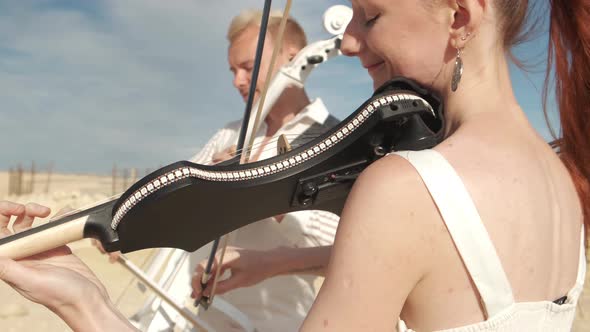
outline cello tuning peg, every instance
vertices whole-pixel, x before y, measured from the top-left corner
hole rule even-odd
[[[322,63],[324,60],[325,59],[321,56],[319,55],[315,55],[313,56],[309,56],[307,59],[308,64],[313,65]]]
[[[351,8],[347,6],[343,5],[336,5],[329,8],[326,11],[323,16],[323,25],[325,30],[329,33],[333,35],[338,35],[343,34],[348,24],[352,18],[353,13]]]

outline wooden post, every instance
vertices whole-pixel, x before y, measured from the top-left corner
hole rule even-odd
[[[26,194],[32,194],[34,190],[35,173],[36,171],[35,163],[36,162],[32,161],[31,166],[31,173],[29,182]]]
[[[8,182],[8,194],[9,196],[13,194],[14,192],[14,171],[12,167],[10,169],[9,167]]]
[[[18,197],[19,196],[22,194],[23,184],[23,168],[21,164],[20,163],[17,167],[16,178],[16,184],[15,193]]]
[[[51,178],[53,167],[53,162],[50,162],[48,166],[47,175],[47,180],[45,188],[45,193],[49,193],[50,187]]]
[[[117,167],[116,162],[113,166],[112,173],[112,195],[115,195],[117,192]]]
[[[122,190],[120,191],[125,191],[127,188],[127,180],[129,175],[128,174],[128,169],[123,169],[122,174]]]
[[[133,184],[137,181],[137,169],[135,168],[131,168],[130,171],[130,181],[129,185],[131,186]]]

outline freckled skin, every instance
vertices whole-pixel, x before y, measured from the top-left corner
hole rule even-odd
[[[351,0],[353,16],[342,41],[341,50],[346,55],[358,57],[377,87],[394,76],[409,77],[440,95],[445,107],[445,140],[435,148],[456,171],[473,202],[501,262],[517,301],[554,300],[566,294],[574,284],[577,272],[582,214],[578,198],[567,170],[545,141],[535,132],[514,96],[506,53],[500,42],[498,14],[488,1]],[[301,332],[331,330],[340,332],[357,331],[393,331],[398,315],[414,330],[428,331],[445,329],[483,321],[487,318],[479,295],[435,204],[423,181],[412,166],[394,155],[379,160],[363,172],[352,189],[341,217],[325,281]],[[465,68],[459,89],[453,93],[450,88],[458,47],[466,50],[462,56]],[[330,318],[330,328],[325,330],[323,322]],[[529,266],[535,268],[535,274],[529,273]]]

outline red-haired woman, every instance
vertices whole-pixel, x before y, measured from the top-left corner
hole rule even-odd
[[[392,331],[397,324],[400,329],[471,331],[570,331],[585,272],[584,223],[589,223],[590,125],[590,33],[590,2],[586,0],[551,0],[551,39],[549,59],[555,61],[557,95],[563,134],[560,159],[532,128],[513,94],[508,67],[508,54],[524,23],[528,3],[523,0],[352,0],[354,15],[343,40],[342,49],[346,54],[359,57],[377,86],[396,76],[406,76],[439,93],[444,101],[446,112],[446,139],[434,149],[418,152],[400,152],[381,159],[363,173],[352,190],[343,213],[323,286],[301,331]],[[44,265],[20,264],[5,259],[0,261],[1,278],[20,290],[35,290],[29,296],[50,307],[76,330],[105,329],[110,324],[125,324],[104,297],[100,287],[72,271],[39,262]],[[66,287],[86,296],[62,295],[54,291]],[[79,263],[67,267],[82,268]]]

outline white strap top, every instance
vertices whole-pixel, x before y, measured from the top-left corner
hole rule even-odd
[[[457,173],[444,157],[434,150],[424,150],[420,151],[402,151],[394,153],[409,161],[420,175],[430,194],[438,208],[456,247],[478,291],[485,309],[488,320],[501,315],[505,316],[507,309],[516,308],[513,293],[509,282],[493,244],[469,193]],[[576,285],[567,295],[567,303],[573,304],[572,319],[575,306],[582,289],[585,276],[586,264],[584,243],[582,235],[580,247],[580,257]],[[469,331],[488,331],[489,329],[470,328]],[[545,302],[539,302],[547,307]],[[497,327],[499,324],[491,324]]]

